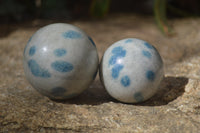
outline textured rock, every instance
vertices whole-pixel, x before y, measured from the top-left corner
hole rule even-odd
[[[191,19],[175,20],[171,21],[176,34],[171,37],[167,37],[161,34],[154,23],[153,18],[134,16],[136,15],[124,15],[117,14],[100,21],[80,21],[71,23],[86,31],[96,42],[100,57],[101,57],[106,48],[114,42],[121,39],[131,37],[139,38],[147,41],[154,45],[158,50],[163,58],[165,65],[165,77],[160,86],[157,94],[149,100],[145,102],[137,104],[127,104],[121,103],[111,98],[104,89],[98,77],[88,90],[79,96],[70,100],[60,102],[50,100],[36,92],[25,79],[22,64],[22,59],[23,49],[30,36],[40,27],[53,22],[51,21],[41,21],[39,20],[23,24],[13,25],[1,25],[0,30],[3,26],[3,32],[0,37],[0,73],[0,132],[81,132],[132,132],[148,132],[158,133],[162,132],[175,133],[183,133],[187,132],[196,133],[200,132],[200,68],[199,64],[200,60],[200,26],[199,28],[200,19]],[[9,27],[6,31],[4,27]]]

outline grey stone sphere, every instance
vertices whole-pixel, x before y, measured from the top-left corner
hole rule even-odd
[[[55,23],[46,26],[38,30],[29,40],[24,50],[24,54],[23,63],[25,75],[27,79],[30,83],[37,91],[46,96],[52,99],[61,100],[71,98],[78,95],[86,89],[87,89],[92,82],[95,78],[97,73],[99,60],[97,50],[94,42],[85,32],[78,28],[74,26],[69,24],[59,23]]]
[[[157,91],[160,83],[164,76],[163,62],[161,57],[158,51],[150,44],[145,41],[139,39],[133,38],[128,38],[116,42],[109,47],[105,52],[102,58],[100,66],[100,78],[105,88],[110,95],[114,98],[122,102],[127,103],[136,103],[144,101],[148,99],[154,95]]]

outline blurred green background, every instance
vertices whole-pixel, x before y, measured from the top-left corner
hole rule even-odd
[[[133,13],[143,15],[150,15],[154,16],[157,24],[161,31],[166,34],[170,34],[170,26],[168,26],[167,21],[168,19],[180,17],[196,17],[200,16],[200,0],[139,0],[81,0],[0,0],[0,17],[1,19],[0,23],[14,23],[18,22],[31,20],[36,19],[65,19],[69,20],[82,19],[101,19],[107,16],[112,13]]]

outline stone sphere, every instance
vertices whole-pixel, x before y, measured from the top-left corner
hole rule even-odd
[[[46,26],[38,30],[29,40],[24,50],[24,55],[23,62],[25,75],[27,79],[30,83],[37,91],[51,99],[59,100],[71,98],[79,94],[89,87],[89,86],[95,78],[98,68],[98,62],[99,62],[97,50],[94,42],[85,32],[78,28],[74,26],[69,24],[59,23],[54,23]]]
[[[163,62],[160,55],[155,47],[145,41],[139,39],[131,38],[127,38],[129,39],[124,39],[117,42],[110,46],[105,52],[102,58],[100,68],[100,78],[105,88],[110,95],[114,98],[122,102],[127,103],[136,103],[144,101],[148,99],[154,95],[157,91],[159,85],[164,76]]]

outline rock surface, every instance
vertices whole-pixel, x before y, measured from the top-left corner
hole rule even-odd
[[[0,36],[0,92],[0,132],[70,132],[97,132],[101,133],[103,132],[110,133],[135,132],[158,133],[162,132],[173,133],[199,133],[200,131],[200,40],[200,26],[199,28],[200,19],[190,19],[174,20],[170,22],[173,25],[175,33],[173,37],[165,37],[157,28],[152,17],[144,17],[132,15],[117,14],[103,20],[95,21],[82,21],[70,22],[86,31],[96,42],[100,58],[108,46],[120,39],[132,37],[143,39],[154,45],[160,53],[165,63],[165,77],[160,86],[159,92],[149,100],[145,102],[137,104],[126,104],[116,101],[109,96],[105,90],[97,77],[94,83],[86,91],[76,98],[64,101],[53,101],[41,95],[33,89],[24,77],[22,62],[23,54],[23,49],[30,36],[40,27],[52,23],[56,21],[46,21],[36,20],[28,23],[12,25],[5,24],[0,26],[1,31]]]

